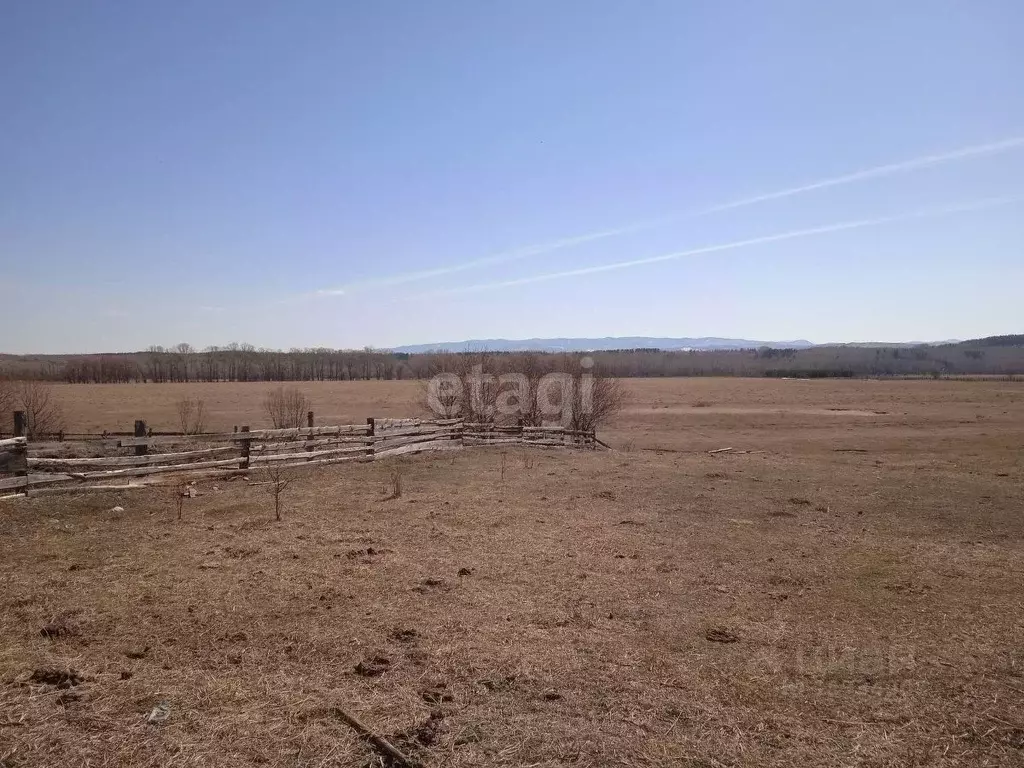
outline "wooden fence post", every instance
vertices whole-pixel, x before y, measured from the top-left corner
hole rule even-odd
[[[251,438],[246,436],[242,438],[241,453],[241,459],[239,465],[239,469],[249,469],[250,459],[250,448]],[[243,433],[249,433],[251,428],[247,425],[242,426],[240,431]]]
[[[310,430],[310,434],[306,438],[308,445],[305,450],[308,452],[313,452],[313,447],[312,442],[314,438],[312,433],[312,429],[314,425],[314,412],[311,410],[307,412],[307,425]]]
[[[14,471],[13,473],[15,477],[27,477],[28,473],[27,456],[27,445],[15,449],[15,454],[20,454],[14,462]],[[14,437],[25,437],[26,427],[25,411],[14,411],[13,418]],[[28,495],[28,485],[24,485],[24,494]]]
[[[134,437],[137,439],[147,437],[146,421],[142,420],[136,420],[134,426]],[[135,455],[138,456],[147,455],[148,451],[148,445],[144,443],[135,445]]]
[[[368,431],[368,435],[371,439],[369,443],[368,454],[367,454],[372,461],[375,455],[375,441],[372,439],[375,435],[375,419],[371,417],[367,419]]]

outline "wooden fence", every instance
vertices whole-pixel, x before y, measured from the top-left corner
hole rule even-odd
[[[367,419],[366,424],[314,426],[313,412],[309,412],[306,427],[252,430],[247,425],[228,433],[210,433],[199,435],[153,435],[142,420],[136,421],[133,436],[116,440],[117,455],[82,458],[31,455],[49,452],[24,437],[24,417],[15,414],[15,438],[0,441],[0,498],[56,493],[117,490],[164,481],[179,482],[183,472],[190,477],[224,477],[273,468],[305,467],[352,462],[363,462],[428,451],[457,450],[465,447],[514,444],[551,448],[592,448],[601,443],[593,432],[574,431],[558,426],[509,426],[468,422],[458,419]],[[127,485],[110,483],[125,480]]]

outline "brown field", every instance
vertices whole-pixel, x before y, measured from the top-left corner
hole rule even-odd
[[[1006,382],[665,379],[629,381],[633,402],[616,425],[598,433],[618,450],[597,452],[479,449],[436,457],[322,468],[298,479],[284,496],[284,521],[275,523],[267,487],[240,480],[203,482],[178,522],[171,493],[159,487],[101,497],[56,497],[0,502],[0,766],[379,766],[388,764],[338,717],[338,707],[350,711],[410,753],[423,766],[1024,766],[1024,387]],[[259,406],[264,384],[67,386],[60,389],[73,431],[127,430],[140,417],[156,429],[174,429],[174,400],[185,393],[204,398],[214,429],[267,424]],[[320,424],[414,414],[419,400],[415,382],[305,384]],[[388,501],[394,467],[403,467],[403,495]],[[169,715],[158,725],[146,718],[163,701]]]

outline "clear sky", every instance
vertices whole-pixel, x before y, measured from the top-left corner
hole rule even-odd
[[[1024,4],[1016,0],[719,0],[519,0],[493,3],[476,0],[77,2],[6,0],[0,14],[0,352],[126,351],[159,344],[362,347],[489,337],[657,335],[828,341],[942,339],[1024,331]]]

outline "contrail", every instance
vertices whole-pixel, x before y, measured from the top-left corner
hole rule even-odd
[[[713,253],[843,231],[869,227],[921,218],[929,218],[964,212],[987,209],[1024,200],[1024,195],[990,198],[974,202],[916,211],[897,215],[844,222],[760,237],[626,261],[543,274],[508,280],[429,292],[423,295],[429,296],[459,294],[520,285],[605,272]]]
[[[953,161],[986,154],[994,154],[1011,150],[1024,144],[1024,135],[986,144],[972,146],[945,153],[928,155],[910,160],[880,166],[775,192],[755,196],[703,209],[690,215],[703,215],[737,208],[796,195],[815,190],[858,182],[864,180],[882,177],[906,171],[917,170]]]
[[[559,239],[542,244],[528,246],[459,264],[356,282],[340,288],[317,290],[315,296],[340,296],[366,288],[379,287],[406,283],[446,275],[482,266],[507,262],[614,236],[644,228],[645,224],[624,227]]]
[[[401,284],[460,272],[488,265],[504,263],[573,247],[587,243],[648,229],[676,220],[694,218],[824,189],[926,168],[967,158],[1009,151],[1024,145],[1024,135],[988,143],[970,146],[948,152],[928,155],[904,161],[882,165],[843,175],[716,205],[650,219],[620,227],[567,237],[519,248],[464,262],[426,270],[410,272],[353,283],[334,289],[325,289],[314,292],[314,296],[338,296],[368,288]]]

